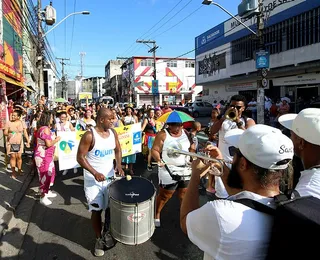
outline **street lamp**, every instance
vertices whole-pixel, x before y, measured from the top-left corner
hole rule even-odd
[[[214,5],[218,7],[222,10],[228,14],[238,22],[251,32],[255,35],[257,35],[257,33],[255,32],[240,20],[236,17],[223,7],[219,4],[215,2],[214,2],[211,0],[203,0],[202,4],[205,5]]]
[[[50,32],[63,22],[65,20],[71,16],[81,14],[85,15],[89,15],[91,13],[88,11],[82,11],[80,12],[75,12],[68,15],[60,21],[54,26],[44,34],[42,36],[43,38]]]

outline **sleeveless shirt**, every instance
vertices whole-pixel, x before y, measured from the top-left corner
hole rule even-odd
[[[190,179],[191,172],[191,168],[186,164],[189,160],[189,156],[181,155],[177,157],[172,158],[168,157],[167,152],[167,148],[175,148],[186,151],[189,151],[190,145],[191,145],[189,139],[184,130],[182,130],[182,134],[178,137],[174,137],[170,135],[168,131],[165,128],[166,136],[163,144],[162,155],[162,161],[166,164],[173,175],[188,176],[184,179],[186,180]],[[159,167],[159,179],[160,183],[164,185],[174,183],[174,182],[165,167]]]
[[[86,158],[89,164],[98,172],[102,174],[107,178],[114,177],[113,161],[114,157],[114,150],[116,146],[115,143],[115,137],[113,131],[109,128],[109,137],[105,138],[101,137],[97,132],[93,126],[92,129],[92,133],[94,137],[94,146],[91,151],[87,152]],[[89,179],[95,179],[91,173],[84,169],[84,178]]]

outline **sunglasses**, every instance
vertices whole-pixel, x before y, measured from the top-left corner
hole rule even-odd
[[[241,106],[230,105],[229,107],[232,108],[237,108],[235,109],[239,110],[243,107]]]

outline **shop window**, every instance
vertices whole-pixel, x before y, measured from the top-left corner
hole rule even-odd
[[[188,68],[194,68],[195,66],[195,62],[193,61],[185,61],[185,67]]]

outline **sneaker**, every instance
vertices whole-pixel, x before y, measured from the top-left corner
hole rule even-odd
[[[40,201],[41,204],[47,206],[52,204],[52,202],[45,196],[41,198]]]
[[[160,219],[155,219],[154,221],[156,229],[157,228],[161,227],[161,224]]]
[[[152,171],[152,166],[150,165],[148,165],[147,168],[148,171]]]
[[[102,238],[97,238],[96,241],[94,249],[94,255],[98,257],[100,257],[104,255],[104,244]]]
[[[62,173],[63,177],[64,176],[68,173],[68,170],[64,170]]]
[[[114,240],[109,231],[105,232],[104,232],[102,237],[105,247],[108,249],[114,246],[115,244]]]
[[[49,190],[47,194],[45,196],[48,198],[55,198],[57,195],[57,193],[55,193],[50,190]]]

